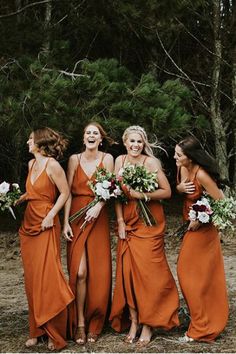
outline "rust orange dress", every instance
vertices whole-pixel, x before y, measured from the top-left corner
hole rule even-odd
[[[67,255],[69,276],[69,284],[75,296],[76,296],[77,281],[80,262],[84,248],[86,249],[88,273],[87,276],[87,288],[85,308],[85,313],[86,329],[91,333],[100,334],[103,328],[111,298],[111,260],[110,239],[108,213],[106,206],[104,206],[101,211],[97,219],[92,223],[87,224],[84,229],[79,229],[84,221],[84,217],[76,219],[71,225],[74,236],[72,242],[68,242],[68,251]],[[72,201],[70,214],[72,215],[94,199],[94,195],[88,183],[93,177],[89,178],[80,165],[80,157],[78,157],[78,166],[73,179],[71,191],[72,193]],[[76,301],[69,305],[69,320],[70,336],[74,338],[78,323],[78,315]],[[103,167],[102,160],[98,167]]]
[[[66,343],[67,309],[67,305],[72,301],[74,297],[68,285],[62,270],[60,255],[60,224],[58,214],[54,219],[55,225],[51,228],[41,232],[41,222],[53,206],[57,195],[56,187],[46,173],[46,167],[33,184],[31,182],[31,168],[26,183],[27,198],[28,202],[23,221],[19,232],[20,236],[21,254],[23,263],[25,287],[29,308],[29,316],[30,338],[38,337],[46,333],[53,341],[55,348],[58,349],[65,347]]]
[[[201,341],[211,342],[222,332],[226,325],[228,317],[228,303],[225,277],[223,260],[219,236],[217,230],[212,223],[204,224],[196,231],[187,231],[185,235],[182,243],[177,266],[177,270],[180,286],[190,312],[191,321],[188,330],[186,334],[193,339]],[[199,166],[192,174],[189,179],[195,184],[195,192],[192,194],[187,194],[184,203],[184,219],[188,221],[188,214],[190,206],[202,197],[203,190],[196,177]]]
[[[129,199],[128,203],[123,205],[123,215],[126,226],[126,239],[119,239],[117,247],[117,259],[116,280],[112,304],[112,308],[110,318],[112,326],[116,331],[120,332],[130,326],[128,306],[134,309],[138,312],[138,322],[153,327],[161,327],[167,330],[179,325],[178,314],[179,301],[177,288],[173,277],[169,268],[165,254],[164,243],[165,218],[162,206],[159,201],[150,201],[148,205],[153,215],[157,221],[157,225],[149,227],[145,225],[139,214],[137,200],[133,199]]]

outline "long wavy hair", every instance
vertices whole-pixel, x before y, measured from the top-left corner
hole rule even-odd
[[[42,155],[50,157],[54,157],[56,159],[60,159],[63,155],[63,154],[66,149],[68,144],[68,140],[64,138],[61,134],[48,127],[44,127],[33,131],[34,141],[39,150]]]
[[[210,155],[203,147],[197,138],[193,137],[194,136],[189,136],[184,139],[178,143],[178,145],[182,150],[185,155],[195,163],[202,167],[203,169],[207,171],[212,178],[218,182],[222,182],[220,179],[219,169],[218,164],[215,158]]]

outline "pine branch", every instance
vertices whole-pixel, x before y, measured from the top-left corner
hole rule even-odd
[[[53,0],[43,0],[29,4],[22,8],[21,8],[18,10],[14,12],[7,14],[4,15],[0,15],[0,19],[2,18],[6,18],[17,15],[22,12],[29,8],[39,5],[51,2]]]

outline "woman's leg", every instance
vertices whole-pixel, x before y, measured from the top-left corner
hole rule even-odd
[[[85,250],[85,247],[82,255],[78,273],[77,286],[77,296],[76,296],[78,320],[78,326],[75,339],[78,344],[83,344],[86,342],[85,327],[85,322],[84,311],[86,295],[87,267],[86,249]]]
[[[129,332],[127,336],[125,337],[124,341],[127,343],[133,343],[136,337],[137,329],[138,331],[138,326],[137,311],[134,309],[130,307],[129,308],[131,324]]]

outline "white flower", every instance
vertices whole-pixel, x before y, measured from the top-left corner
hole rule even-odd
[[[106,180],[105,179],[102,183],[102,187],[107,189],[108,188],[111,186],[111,182],[110,182]]]
[[[14,189],[15,189],[19,190],[20,188],[18,183],[13,183],[12,185]]]
[[[103,188],[102,193],[101,195],[102,199],[106,200],[110,199],[110,194],[108,189],[104,189]]]
[[[98,182],[97,182],[95,186],[95,194],[99,196],[101,196],[103,192],[104,189],[103,188],[102,183]]]
[[[196,212],[194,210],[190,210],[188,215],[190,220],[193,221],[197,220],[196,219]]]
[[[115,190],[113,191],[113,195],[116,197],[122,194],[122,193],[121,189],[117,186]]]
[[[205,212],[198,212],[198,220],[202,223],[208,223],[210,219],[210,216]]]
[[[3,181],[0,185],[0,192],[1,194],[5,194],[9,191],[10,187],[10,184],[4,181],[4,183]]]

